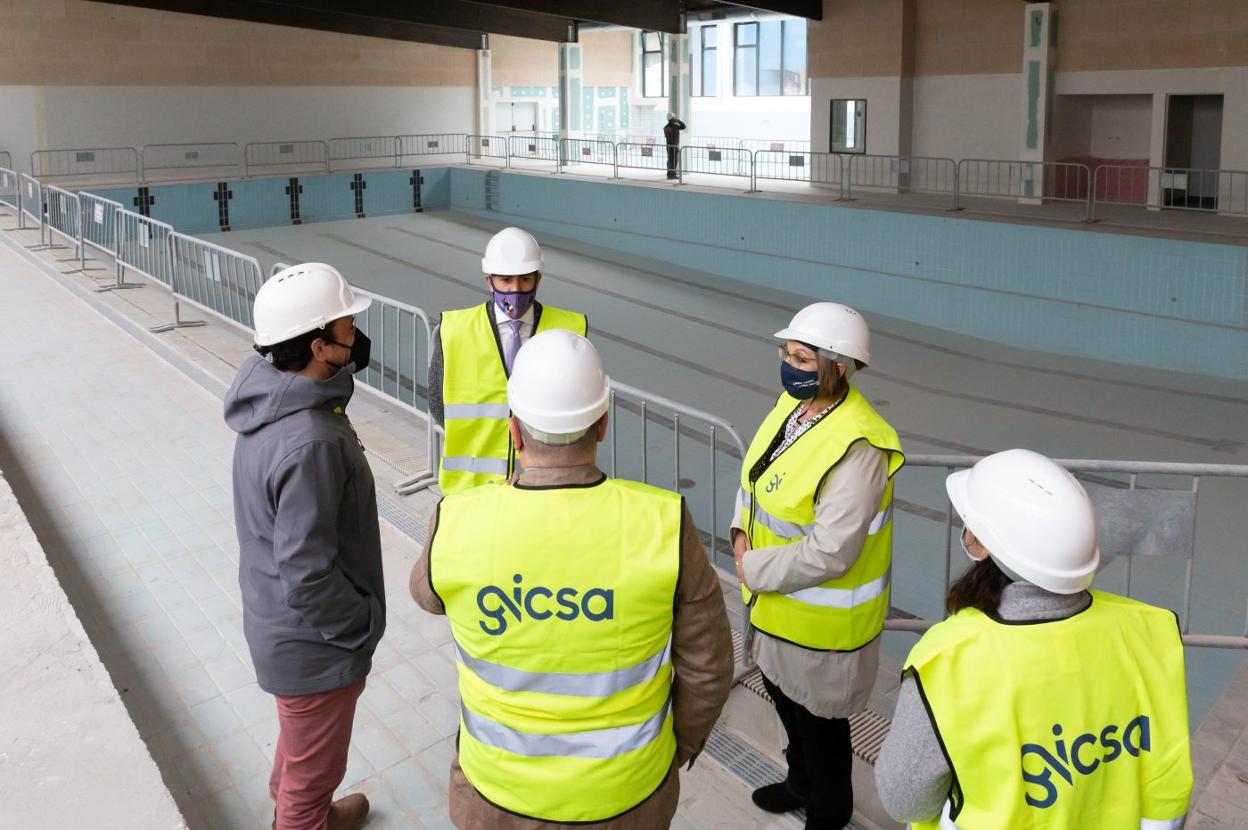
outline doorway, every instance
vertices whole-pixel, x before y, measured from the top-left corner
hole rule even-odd
[[[1177,95],[1168,97],[1164,167],[1161,183],[1163,206],[1204,210],[1217,210],[1223,114],[1223,95]]]
[[[537,132],[538,106],[536,102],[507,102],[496,104],[496,129],[501,132]]]

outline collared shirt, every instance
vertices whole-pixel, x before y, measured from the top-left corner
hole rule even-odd
[[[493,318],[494,324],[498,331],[503,354],[507,355],[509,345],[513,336],[513,327],[506,324],[511,320],[506,313],[498,304],[494,303],[490,307]],[[526,343],[534,329],[535,307],[532,303],[519,320],[519,337],[521,346]]]

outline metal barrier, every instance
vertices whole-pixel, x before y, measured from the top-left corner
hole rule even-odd
[[[554,163],[557,172],[561,166],[559,139],[551,137],[511,135],[507,140],[507,165],[511,166],[515,159],[539,161],[549,163]]]
[[[763,151],[784,153],[811,152],[810,140],[770,139],[740,139],[739,147],[752,152]]]
[[[12,167],[12,157],[9,151],[5,150],[0,150],[0,168],[11,169]]]
[[[0,204],[12,209],[15,213],[19,213],[19,176],[16,171],[6,167],[0,167]]]
[[[495,132],[495,135],[500,137],[509,138],[513,136],[526,137],[559,138],[559,133],[554,131],[520,130],[513,130],[511,131],[501,130]]]
[[[156,182],[193,181],[210,178],[229,178],[243,174],[241,145],[231,142],[211,143],[188,143],[143,145],[140,149],[140,183]]]
[[[51,245],[55,235],[61,236],[74,248],[76,258],[82,259],[82,215],[80,202],[77,194],[50,185],[43,188],[46,199],[46,222],[48,230],[48,244]]]
[[[1088,166],[1081,163],[975,159],[962,159],[957,166],[958,187],[954,204],[955,209],[962,207],[960,200],[962,196],[973,196],[1041,201],[1059,201],[1081,203],[1087,206],[1086,221],[1091,219],[1091,175]]]
[[[349,169],[358,169],[366,167],[397,167],[399,163],[399,139],[395,136],[375,136],[371,137],[357,137],[331,138],[328,143],[328,169],[332,172],[335,168],[334,162],[350,162]]]
[[[41,235],[40,243],[43,244],[44,230],[44,213],[42,187],[38,180],[28,174],[19,174],[18,209],[19,229],[25,229],[25,218],[29,217],[38,225]]]
[[[813,184],[834,185],[838,188],[839,197],[844,197],[845,163],[843,155],[828,153],[814,153],[806,151],[789,151],[755,150],[752,157],[752,168],[754,172],[754,183],[751,190],[758,191],[758,180],[799,181]]]
[[[1118,165],[1100,165],[1094,170],[1093,178],[1091,219],[1096,220],[1096,205],[1125,205],[1158,209],[1168,209],[1239,215],[1248,215],[1248,171]]]
[[[496,136],[488,136],[467,134],[466,161],[471,165],[473,158],[502,159],[505,164],[509,164],[508,155],[508,139]]]
[[[739,148],[723,148],[689,145],[680,148],[678,170],[679,183],[683,184],[686,174],[719,175],[748,178],[751,183],[749,189],[753,190],[753,160],[750,152]]]
[[[89,180],[95,183],[106,183],[137,184],[140,180],[139,152],[134,147],[117,147],[113,148],[87,148],[44,150],[35,150],[31,156],[31,171],[33,176],[41,180]]]
[[[1102,567],[1097,579],[1117,578],[1110,589],[1131,597],[1139,586],[1139,580],[1133,581],[1133,568],[1139,558],[1182,560],[1184,574],[1179,616],[1185,643],[1192,646],[1248,649],[1248,614],[1242,637],[1224,634],[1192,633],[1190,618],[1194,567],[1197,563],[1196,539],[1198,497],[1202,478],[1248,479],[1248,465],[1196,464],[1159,462],[1088,460],[1060,460],[1056,461],[1073,473],[1078,474],[1098,510]],[[946,497],[943,527],[944,534],[942,578],[929,580],[941,590],[937,600],[941,609],[951,580],[951,559],[956,548],[954,530],[959,526]],[[975,456],[915,455],[907,458],[906,469],[912,472],[925,468],[941,470],[945,474],[971,466],[980,459]],[[885,628],[921,632],[937,622],[929,619],[892,619]],[[1141,487],[1140,478],[1146,476],[1152,481],[1164,477],[1187,479],[1187,488]]]
[[[907,157],[883,155],[855,154],[848,156],[844,192],[844,199],[852,199],[854,188],[879,189],[902,193],[906,192],[956,196],[958,189],[958,165],[953,159],[937,157]]]
[[[615,145],[616,155],[616,170],[625,168],[660,171],[664,171],[668,168],[667,159],[667,149],[665,145],[652,143],[620,142]]]
[[[249,332],[254,330],[253,307],[256,293],[265,280],[263,270],[256,258],[174,231],[169,236],[171,255],[173,295],[176,301],[184,301],[206,312],[233,323],[245,326]]]
[[[121,269],[115,268],[117,252],[117,212],[125,209],[120,203],[86,192],[79,192],[78,196],[82,211],[81,215],[82,245],[80,249],[81,269],[86,272],[86,248],[92,248],[113,259],[116,277],[113,285],[96,287],[100,291],[136,288],[143,288],[143,283],[126,283]]]
[[[326,142],[319,140],[307,140],[303,141],[291,141],[255,142],[245,145],[243,177],[270,174],[280,174],[284,175],[295,172],[329,172],[329,162]]]
[[[463,133],[438,133],[434,134],[415,134],[398,136],[399,165],[402,166],[407,157],[414,157],[436,155],[466,155],[468,151],[468,136]]]
[[[617,149],[611,142],[592,139],[560,139],[559,152],[563,168],[576,164],[604,165],[612,167],[612,178],[618,178]]]
[[[180,296],[175,273],[171,238],[175,231],[172,226],[124,209],[114,210],[116,225],[115,229],[117,281],[119,285],[124,283],[124,273],[127,268],[170,289],[174,300],[174,320],[170,323],[150,327],[150,332],[159,333],[179,328],[207,325],[203,320],[182,320]]]

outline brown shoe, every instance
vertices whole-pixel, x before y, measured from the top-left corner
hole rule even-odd
[[[356,793],[334,801],[330,809],[327,822],[326,830],[354,830],[361,826],[369,811],[369,802],[365,795]]]

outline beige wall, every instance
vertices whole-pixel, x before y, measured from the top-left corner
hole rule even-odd
[[[475,58],[472,50],[299,29],[73,0],[3,0],[0,4],[0,85],[95,85],[398,86],[471,86],[475,81]]]
[[[1192,68],[1248,65],[1248,3],[1243,0],[1060,0],[1058,21],[1059,51],[1057,66],[1060,71]]]
[[[918,0],[915,11],[915,75],[976,75],[1021,72],[1024,23],[1024,3],[1013,0]]]
[[[581,35],[583,63],[583,83],[588,86],[617,86],[632,87],[634,83],[633,68],[635,37],[633,31],[621,30],[586,32]]]
[[[558,85],[558,45],[554,42],[499,35],[490,35],[492,86],[541,86],[552,87]]]
[[[811,78],[862,77],[899,75],[909,71],[909,59],[904,55],[903,44],[908,29],[904,8],[915,0],[823,0],[823,21],[810,21],[808,27],[808,70]],[[920,5],[930,0],[918,0]]]

